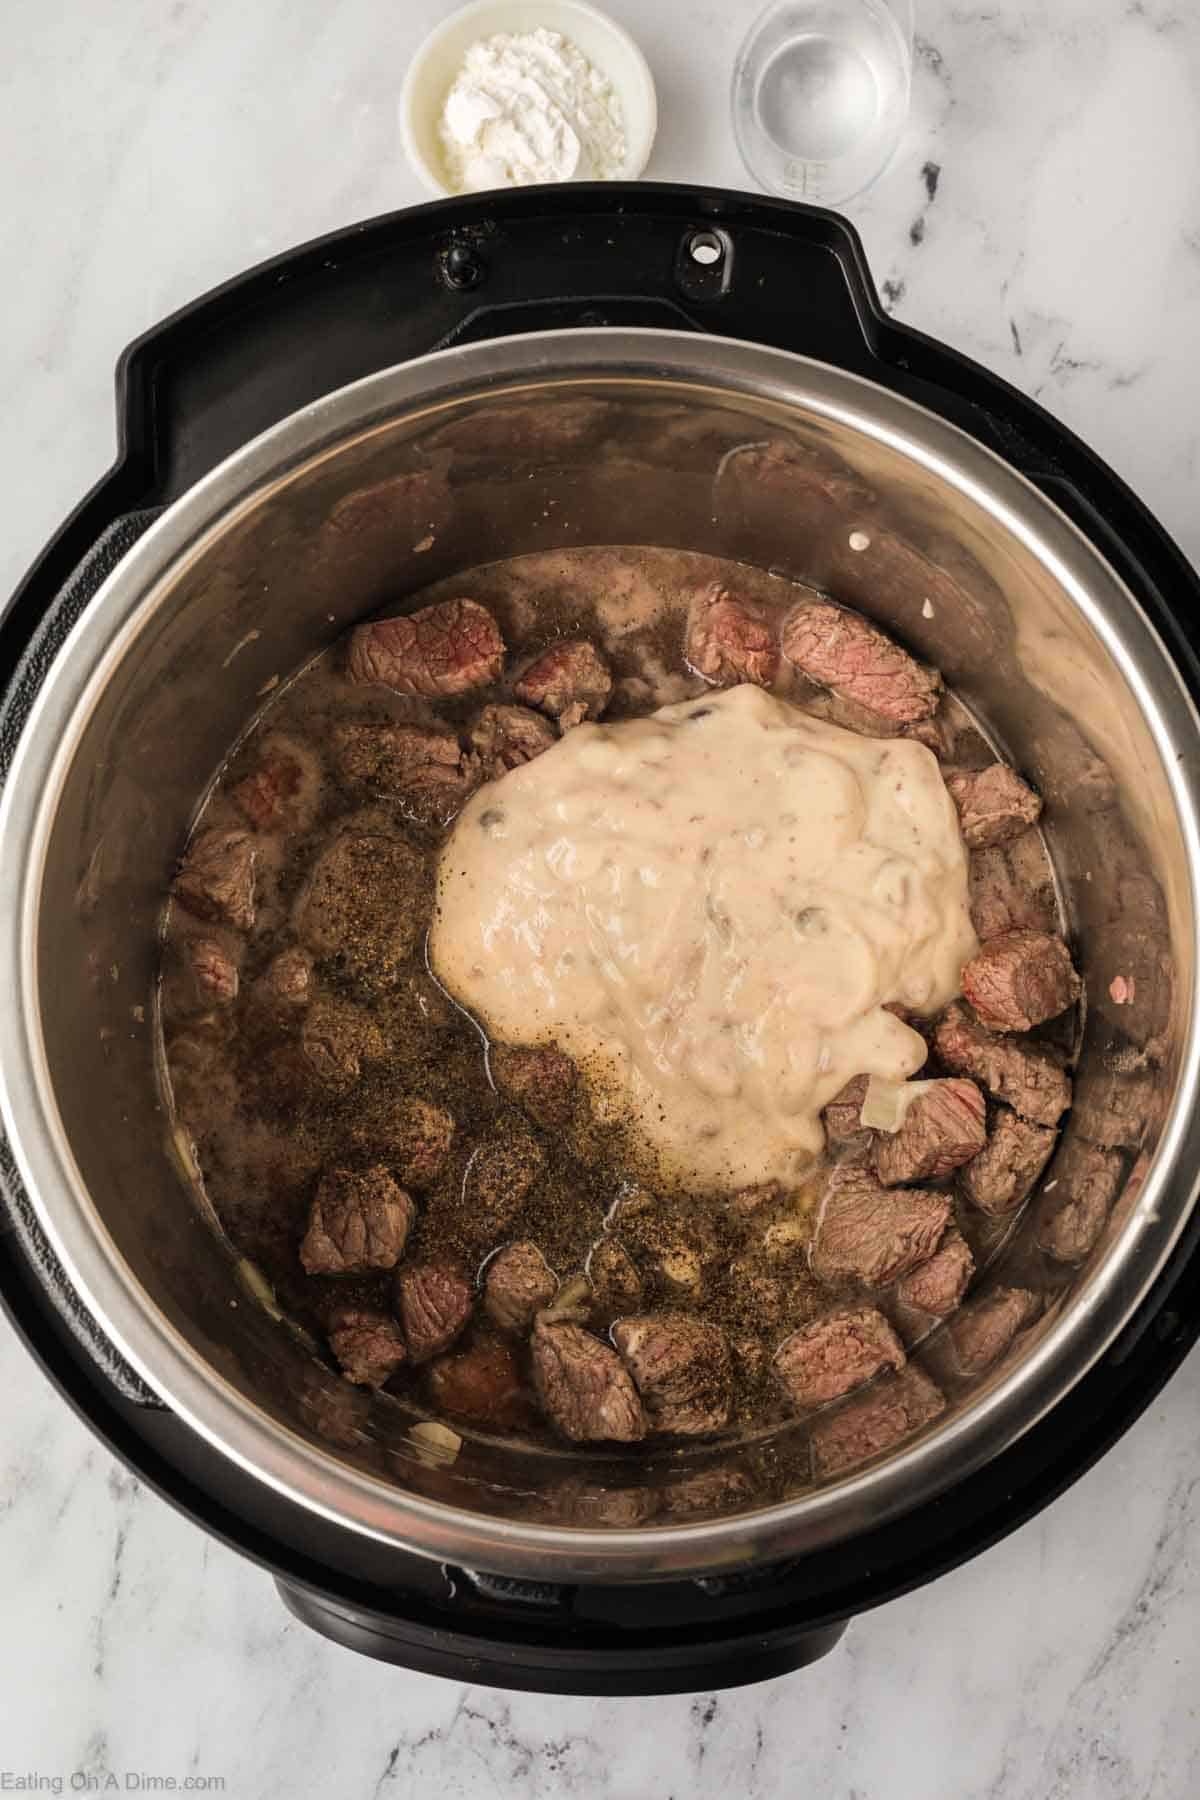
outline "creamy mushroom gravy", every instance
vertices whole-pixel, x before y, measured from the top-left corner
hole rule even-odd
[[[538,757],[469,800],[442,855],[430,948],[434,972],[491,1034],[510,1042],[559,1044],[585,1072],[598,1108],[630,1121],[677,1183],[734,1190],[769,1181],[797,1182],[825,1146],[820,1110],[856,1074],[903,1082],[927,1060],[925,1040],[885,1006],[934,1014],[959,992],[961,968],[978,947],[968,912],[967,857],[956,812],[933,754],[918,742],[864,737],[810,716],[754,686],[742,685],[617,724],[581,724]]]

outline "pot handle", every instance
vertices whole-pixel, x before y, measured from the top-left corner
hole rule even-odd
[[[563,1695],[622,1696],[705,1692],[744,1685],[796,1671],[822,1659],[841,1641],[848,1620],[807,1627],[764,1627],[752,1617],[659,1630],[652,1622],[635,1632],[580,1620],[572,1606],[575,1590],[446,1570],[451,1601],[434,1615],[417,1606],[403,1613],[350,1602],[280,1579],[276,1584],[283,1604],[292,1615],[325,1638],[382,1662],[471,1684]],[[458,1615],[453,1598],[469,1584],[470,1610]],[[652,1589],[646,1609],[652,1616]]]

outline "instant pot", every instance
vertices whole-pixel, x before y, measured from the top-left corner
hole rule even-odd
[[[606,183],[476,197],[412,209],[307,245],[217,290],[132,345],[118,369],[119,459],[47,546],[1,623],[0,1064],[4,1094],[0,1294],[17,1330],[65,1397],[118,1457],[202,1527],[270,1569],[290,1610],[324,1634],[377,1657],[465,1681],[575,1693],[684,1691],[752,1681],[814,1661],[859,1613],[957,1565],[1030,1517],[1103,1453],[1150,1402],[1200,1330],[1195,986],[1200,820],[1196,575],[1136,497],[1072,435],[996,377],[883,314],[852,228],[817,210],[711,190]],[[414,1430],[410,1405],[345,1384],[207,1218],[159,1087],[155,981],[161,902],[199,797],[248,719],[292,669],[365,613],[487,559],[584,543],[666,544],[731,556],[826,589],[864,610],[941,668],[1000,749],[1038,784],[1086,999],[1074,1109],[1042,1189],[1011,1230],[996,1233],[972,1307],[1004,1284],[1033,1294],[1038,1317],[989,1367],[966,1366],[943,1329],[913,1350],[947,1403],[938,1418],[861,1465],[815,1475],[806,1421],[735,1442],[625,1456],[516,1445],[465,1430],[456,1451]],[[1120,1177],[1101,1205],[1071,1192],[1066,1156],[1075,1142],[1100,1144]]]

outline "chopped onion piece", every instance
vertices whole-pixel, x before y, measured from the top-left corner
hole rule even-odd
[[[455,1461],[462,1446],[462,1438],[447,1426],[435,1421],[425,1421],[412,1426],[408,1434],[421,1459],[432,1464],[447,1464]]]

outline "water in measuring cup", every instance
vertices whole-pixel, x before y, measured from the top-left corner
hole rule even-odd
[[[787,35],[781,33],[759,72],[755,109],[762,129],[780,150],[800,164],[825,164],[862,152],[871,142],[896,135],[906,115],[909,95],[909,49],[890,8],[873,0],[828,0],[807,5],[802,2],[786,8]]]

